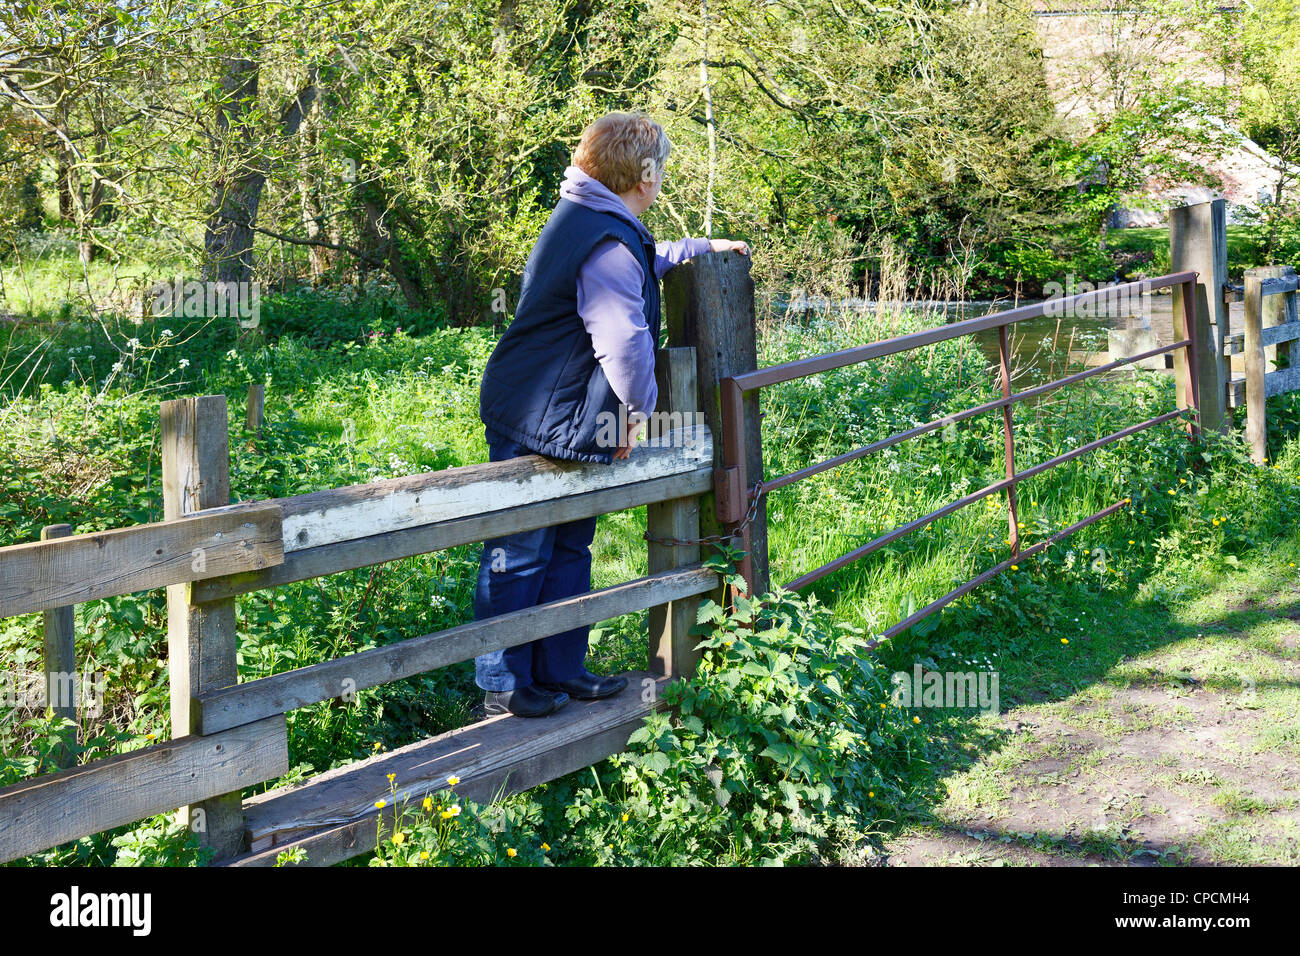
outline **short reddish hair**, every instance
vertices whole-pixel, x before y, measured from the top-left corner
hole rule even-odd
[[[573,163],[616,194],[628,192],[643,178],[657,178],[662,172],[672,145],[662,126],[643,113],[615,113],[603,115],[586,128],[572,158]]]

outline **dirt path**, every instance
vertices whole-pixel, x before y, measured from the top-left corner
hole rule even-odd
[[[1200,634],[1121,661],[1100,681],[1063,700],[1021,707],[987,720],[1008,733],[1001,746],[946,779],[947,797],[935,810],[933,823],[912,828],[885,844],[885,865],[1027,865],[1300,864],[1300,593],[1292,570],[1285,585],[1265,587],[1224,586],[1178,610],[1178,617]]]

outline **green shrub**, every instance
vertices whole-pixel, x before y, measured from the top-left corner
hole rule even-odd
[[[584,853],[574,862],[660,865],[775,864],[807,862],[850,846],[863,838],[861,828],[905,791],[905,766],[923,755],[928,742],[923,729],[888,702],[888,677],[867,649],[862,630],[834,622],[827,607],[781,588],[754,601],[740,595],[731,614],[709,600],[699,611],[702,659],[692,678],[670,684],[665,696],[671,710],[653,713],[631,737],[628,751],[611,759],[617,786],[582,789],[565,814]],[[726,554],[711,563],[733,584],[743,584]]]

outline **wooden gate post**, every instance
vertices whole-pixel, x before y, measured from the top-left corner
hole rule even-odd
[[[699,656],[695,639],[689,633],[696,622],[698,595],[649,608],[649,668],[652,673],[673,678],[693,675]],[[657,352],[656,373],[659,398],[657,412],[667,414],[672,424],[695,425],[698,409],[695,349],[673,348]],[[700,498],[694,496],[647,505],[647,534],[656,538],[687,540],[698,539],[700,526]],[[696,544],[670,545],[651,540],[648,544],[648,573],[653,574],[700,561],[700,546]],[[651,430],[651,438],[664,437],[668,430],[661,426]]]
[[[76,721],[78,704],[77,695],[84,690],[78,681],[75,654],[75,606],[69,605],[43,611],[44,649],[44,668],[47,702],[57,717]],[[74,530],[70,524],[57,524],[43,527],[40,540],[44,541],[71,536]],[[60,744],[54,755],[57,765],[64,768],[75,764],[74,751]]]
[[[696,349],[699,408],[714,437],[714,468],[722,468],[724,440],[722,429],[720,382],[728,377],[757,369],[756,321],[750,256],[729,251],[708,253],[685,261],[667,272],[663,281],[666,326],[669,347],[691,346]],[[747,483],[752,487],[763,475],[763,464],[758,393],[753,391],[744,398]],[[765,501],[760,500],[754,521],[749,525],[754,591],[760,594],[769,590],[767,529]],[[715,509],[713,493],[700,498],[700,526],[703,537],[723,530]]]
[[[1227,277],[1226,200],[1216,200],[1172,209],[1170,215],[1171,272],[1194,271],[1199,273],[1196,286],[1197,340],[1195,350],[1197,368],[1193,370],[1198,386],[1201,429],[1227,432],[1226,389],[1228,385],[1227,363],[1223,354],[1227,325],[1227,308],[1223,299]],[[1183,365],[1186,361],[1186,349],[1174,351],[1175,373],[1180,408],[1191,406],[1190,397],[1185,395]],[[1175,317],[1181,314],[1183,293],[1180,286],[1174,286],[1172,309]]]
[[[167,401],[161,405],[163,502],[165,521],[230,503],[227,402],[224,394]],[[172,735],[174,739],[196,733],[198,710],[193,699],[203,692],[237,683],[235,601],[233,597],[198,605],[190,603],[190,584],[167,586],[168,632]],[[232,792],[178,811],[178,819],[199,833],[202,846],[214,848],[214,861],[230,857],[242,851],[244,831],[241,792]],[[196,552],[193,561],[202,562],[205,556]]]

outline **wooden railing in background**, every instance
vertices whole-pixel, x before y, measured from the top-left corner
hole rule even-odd
[[[1300,368],[1292,362],[1291,342],[1300,338],[1300,321],[1297,314],[1297,277],[1294,268],[1286,266],[1249,268],[1244,278],[1244,325],[1241,348],[1244,360],[1244,402],[1239,401],[1240,394],[1234,390],[1232,405],[1244,405],[1247,417],[1245,431],[1253,462],[1263,464],[1267,455],[1267,429],[1266,402],[1268,398],[1300,389]]]

